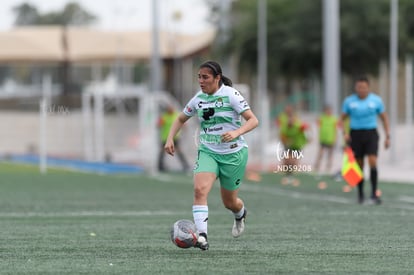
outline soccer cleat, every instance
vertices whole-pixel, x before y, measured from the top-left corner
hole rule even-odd
[[[234,222],[234,224],[232,230],[232,234],[234,238],[236,238],[240,236],[244,231],[245,227],[245,220],[247,215],[247,211],[246,208],[242,217],[238,219],[236,218]]]
[[[371,200],[372,204],[379,205],[382,203],[381,199],[379,197],[375,196],[376,197],[371,197]]]
[[[208,242],[207,241],[207,234],[205,233],[200,233],[196,243],[195,246],[196,247],[200,248],[202,250],[208,250],[209,246]]]

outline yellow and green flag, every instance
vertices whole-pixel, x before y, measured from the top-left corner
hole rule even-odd
[[[344,179],[350,186],[355,187],[362,180],[363,176],[363,174],[354,156],[352,149],[349,146],[345,148],[343,158],[343,162],[341,174]]]

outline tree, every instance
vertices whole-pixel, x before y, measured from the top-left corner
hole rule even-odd
[[[65,25],[73,25],[77,26],[82,25],[87,25],[94,22],[96,20],[96,16],[90,13],[81,7],[78,3],[74,2],[73,2],[66,4],[66,5],[61,13],[62,23]]]
[[[320,76],[322,71],[322,0],[267,0],[268,23],[268,65],[269,75],[280,75],[288,78],[316,76]],[[351,76],[362,73],[377,74],[380,60],[388,60],[389,50],[389,32],[390,0],[340,0],[340,21],[341,59],[342,71]],[[257,1],[245,0],[239,0],[233,3],[232,15],[233,21],[230,42],[219,49],[220,54],[224,55],[234,54],[238,57],[241,70],[247,70],[251,73],[256,71],[257,55]],[[406,54],[414,51],[414,1],[408,0],[400,0],[400,23],[399,36],[400,58],[404,58]],[[216,1],[210,0],[212,17],[216,19],[218,10]]]
[[[71,25],[73,26],[88,25],[92,23],[96,20],[96,16],[87,11],[76,2],[70,2],[65,5],[62,11],[53,11],[42,14],[40,14],[35,6],[27,3],[23,3],[13,8],[13,10],[16,15],[15,25],[19,26],[34,25],[60,25],[64,27],[64,34],[62,40],[62,44],[65,50],[67,46],[66,35],[66,27]],[[70,90],[70,77],[71,63],[67,60],[63,60],[60,65],[60,70],[63,95],[69,94]]]
[[[355,0],[340,1],[340,8],[341,16],[340,21],[341,43],[341,57],[342,71],[349,75],[353,76],[366,73],[377,74],[380,61],[388,59],[389,51],[389,33],[390,29],[389,20],[389,0],[365,0],[363,1]]]
[[[16,16],[14,23],[16,26],[20,26],[29,25],[35,24],[38,19],[39,15],[39,13],[36,7],[28,3],[23,3],[21,4],[16,6],[12,9]]]
[[[84,25],[88,25],[92,23],[97,19],[95,15],[87,11],[79,4],[75,2],[71,2],[66,4],[62,10],[58,11],[53,11],[42,14],[39,13],[36,7],[32,5],[27,3],[23,3],[13,8],[13,12],[16,14],[15,25],[19,26],[32,25],[59,25],[66,26],[73,25],[77,26]]]
[[[321,66],[321,0],[315,0],[311,1],[307,0],[280,0],[274,1],[268,0],[267,12],[268,42],[268,50],[270,58],[268,60],[269,75],[280,74],[290,77],[301,76],[305,76],[320,72]],[[257,55],[257,1],[245,0],[239,0],[233,4],[233,27],[231,33],[231,42],[220,49],[226,56],[231,53],[235,53],[239,57],[241,68],[248,68],[247,70],[251,72],[256,71]],[[212,12],[217,12],[217,8],[212,8]]]
[[[410,0],[399,0],[399,14],[400,20],[399,25],[400,47],[400,52],[402,53],[399,58],[404,58],[406,55],[414,53],[414,17],[412,16],[414,13],[414,3]]]

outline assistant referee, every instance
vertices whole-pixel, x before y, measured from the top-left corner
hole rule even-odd
[[[379,116],[383,124],[386,136],[384,145],[386,149],[390,146],[390,137],[388,117],[385,112],[385,108],[382,99],[377,95],[370,91],[369,81],[367,77],[363,76],[356,79],[355,84],[355,93],[347,97],[344,101],[342,107],[342,113],[341,118],[344,126],[344,122],[349,116],[350,120],[350,133],[344,132],[345,141],[350,144],[356,159],[363,172],[364,165],[364,157],[367,156],[370,169],[371,191],[371,199],[374,204],[381,204],[381,200],[377,195],[378,178],[377,163],[378,148],[379,136],[377,130],[377,117]],[[358,185],[358,201],[360,204],[364,203],[364,178]]]

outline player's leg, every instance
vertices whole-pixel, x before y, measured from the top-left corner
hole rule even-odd
[[[378,177],[377,164],[377,160],[378,146],[379,136],[376,130],[372,130],[367,133],[369,136],[369,140],[367,146],[368,163],[370,168],[370,172],[371,190],[372,191],[371,196],[372,201],[376,204],[380,204],[381,200],[377,197]]]
[[[362,204],[363,203],[365,199],[364,192],[364,176],[360,181],[357,186],[358,190],[358,203]],[[356,158],[356,160],[358,164],[361,169],[362,173],[364,170],[364,161],[363,157],[358,157],[360,158]]]
[[[285,177],[282,178],[282,184],[290,184],[294,182],[293,173],[293,168],[296,164],[297,166],[297,159],[293,157],[293,150],[295,149],[289,148],[285,148],[286,155],[284,156],[283,163],[284,169],[286,169],[285,172]]]
[[[291,165],[289,169],[291,171],[290,178],[288,178],[288,183],[292,184],[293,186],[297,186],[300,184],[300,180],[298,178],[294,177],[293,176],[295,172],[297,172],[295,168],[293,167],[298,167],[300,163],[300,161],[297,156],[294,152],[296,152],[301,150],[303,149],[293,149],[290,153],[289,157],[290,161],[290,165]]]
[[[222,187],[221,188],[221,195],[224,206],[235,214],[236,218],[238,216],[239,218],[243,215],[242,211],[244,207],[244,203],[238,196],[238,189],[234,190],[228,190]],[[237,215],[237,213],[239,213],[242,215]]]
[[[160,144],[160,150],[158,156],[158,170],[161,171],[165,171],[164,162],[164,155],[165,153],[164,148],[164,144],[166,143],[162,142]]]
[[[208,195],[217,177],[218,173],[218,166],[215,160],[209,154],[199,151],[198,158],[195,166],[194,175],[194,198],[192,210],[193,214],[194,222],[197,228],[199,234],[199,238],[196,246],[204,250],[208,249],[209,246],[207,240],[208,218],[208,205],[207,203]]]
[[[207,235],[208,223],[208,206],[207,201],[208,195],[213,185],[216,178],[216,174],[209,172],[202,172],[194,174],[194,200],[192,210],[193,214],[193,218],[198,231],[199,235],[198,241],[196,246],[204,250],[208,249]]]
[[[318,174],[319,171],[321,160],[323,156],[323,154],[324,148],[322,144],[320,144],[318,154],[317,153],[317,158],[315,164],[315,172],[317,172]]]
[[[235,218],[232,230],[232,233],[233,237],[239,237],[244,231],[245,224],[245,220],[247,213],[247,211],[244,206],[244,202],[238,197],[238,189],[234,190],[228,190],[222,187],[221,188],[221,195],[223,202],[224,206],[228,209],[233,213]]]
[[[381,202],[377,196],[378,177],[377,166],[377,156],[375,155],[368,155],[368,161],[370,169],[370,173],[371,189],[372,193],[371,194],[371,199],[372,199],[374,203],[378,204],[382,203]]]
[[[327,147],[326,146],[327,154],[327,166],[326,166],[328,174],[329,172],[330,174],[332,169],[333,157],[334,147],[335,146],[331,145]]]
[[[364,141],[363,136],[364,132],[362,131],[356,130],[352,130],[350,131],[351,143],[351,147],[355,156],[356,160],[362,171],[364,170]],[[362,178],[360,182],[358,184],[358,203],[362,204],[363,203],[365,198],[364,195],[364,178]]]
[[[247,212],[244,206],[244,202],[238,197],[238,190],[243,180],[246,168],[248,156],[247,148],[244,148],[235,153],[221,156],[219,158],[219,175],[221,187],[221,195],[224,206],[231,211],[234,215],[235,220],[233,225],[232,234],[235,237],[239,237],[243,233],[246,214]]]

